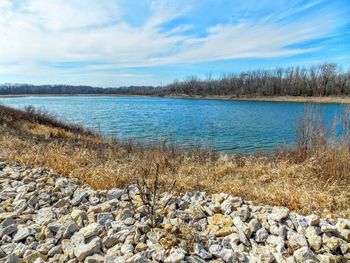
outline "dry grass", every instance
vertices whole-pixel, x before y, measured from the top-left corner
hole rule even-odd
[[[350,154],[348,140],[344,138],[341,143],[329,143],[325,147],[313,148],[315,143],[308,144],[308,148],[304,149],[301,143],[294,149],[285,150],[268,157],[248,156],[227,156],[198,151],[184,152],[162,146],[154,147],[146,147],[129,143],[121,143],[104,138],[80,128],[57,121],[45,115],[31,112],[24,112],[0,106],[0,142],[1,156],[7,160],[22,163],[29,166],[47,166],[66,176],[77,178],[83,183],[87,183],[96,188],[106,189],[113,187],[122,187],[136,182],[141,173],[151,178],[157,173],[162,190],[167,190],[176,181],[174,190],[178,192],[200,190],[211,192],[224,192],[242,197],[245,199],[267,204],[287,206],[291,209],[305,214],[314,211],[323,216],[350,216],[350,195],[348,188],[350,181]]]

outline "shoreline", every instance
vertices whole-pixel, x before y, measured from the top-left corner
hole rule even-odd
[[[165,98],[188,99],[197,99],[220,100],[242,101],[263,102],[282,102],[305,103],[322,103],[329,104],[333,103],[350,104],[350,96],[338,97],[315,97],[293,96],[267,96],[245,97],[219,96],[201,96],[197,95],[193,96],[185,95],[169,95],[165,96],[153,95],[122,94],[22,94],[18,95],[0,95],[0,98],[10,98],[33,97],[47,97],[80,96],[98,96],[121,97],[125,97],[129,96],[138,97],[148,97]]]
[[[269,96],[247,97],[243,97],[221,96],[181,96],[171,95],[169,96],[164,96],[165,98],[169,98],[192,99],[197,99],[220,100],[242,101],[265,102],[282,102],[305,103],[324,103],[328,104],[333,103],[339,103],[350,104],[350,96],[340,97],[319,97],[287,96]]]

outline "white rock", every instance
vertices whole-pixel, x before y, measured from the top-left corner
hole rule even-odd
[[[275,221],[280,222],[284,219],[288,217],[289,213],[289,209],[284,207],[273,207],[271,214],[268,215],[268,219],[271,220]]]
[[[271,263],[275,261],[275,257],[271,252],[267,252],[261,255],[260,256],[260,262],[263,263]]]
[[[105,257],[99,254],[94,254],[94,255],[86,257],[84,261],[84,263],[104,263],[105,261]]]
[[[233,249],[234,246],[235,248],[240,241],[239,234],[235,233],[233,233],[229,235],[225,237],[224,236],[222,243],[225,248],[228,248]]]
[[[165,249],[161,249],[163,250],[156,251],[156,252],[152,254],[152,259],[158,261],[162,262],[166,260],[166,253]]]
[[[93,223],[86,226],[81,229],[80,229],[78,233],[84,237],[85,239],[89,238],[93,236],[97,236],[102,230],[102,227],[97,223]]]
[[[219,257],[223,259],[226,262],[234,262],[235,255],[234,251],[233,251],[230,249],[222,249],[219,253]]]
[[[209,253],[210,253],[215,256],[219,256],[221,249],[222,251],[222,246],[219,244],[214,244],[210,246],[209,249]]]
[[[318,226],[320,222],[320,220],[318,216],[314,214],[312,214],[310,215],[305,217],[306,220],[309,226]]]
[[[321,247],[322,243],[322,239],[319,235],[319,234],[316,229],[317,228],[312,227],[308,227],[305,232],[305,236],[307,237],[307,240],[313,250],[318,251]]]
[[[127,259],[126,263],[145,263],[149,262],[148,259],[148,258],[145,253],[140,253],[136,254],[130,258]]]
[[[58,218],[51,207],[44,207],[46,208],[42,208],[37,211],[36,215],[33,216],[33,219],[35,223],[43,225],[47,225],[48,223],[52,222]]]
[[[101,240],[99,237],[95,237],[91,239],[89,243],[85,244],[81,244],[75,247],[73,251],[74,255],[76,256],[79,261],[83,261],[86,257],[100,252],[101,246]]]
[[[284,245],[285,243],[283,238],[279,236],[269,235],[266,241],[266,243],[272,246],[280,246],[284,247]]]
[[[269,235],[268,231],[264,228],[262,228],[258,230],[255,235],[255,241],[259,243],[262,243],[266,241]]]
[[[123,255],[130,253],[133,253],[134,249],[133,245],[129,244],[124,244],[122,245],[120,250]]]
[[[183,259],[184,261],[185,255],[186,257],[186,252],[182,249],[178,248],[179,249],[172,249],[169,256],[166,258],[164,262],[167,263],[180,263]]]
[[[287,236],[288,242],[288,246],[293,250],[303,247],[307,247],[308,245],[306,238],[302,235],[293,231],[288,231]]]
[[[295,251],[293,255],[297,263],[302,263],[307,261],[308,260],[312,260],[317,262],[317,259],[313,251],[311,250],[307,247],[303,247]]]

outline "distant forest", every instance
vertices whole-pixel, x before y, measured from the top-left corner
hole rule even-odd
[[[350,71],[346,71],[332,62],[308,67],[300,67],[278,68],[271,70],[257,70],[238,73],[226,74],[219,78],[214,79],[209,76],[205,79],[201,79],[193,76],[189,77],[181,81],[176,81],[163,87],[143,86],[134,86],[114,88],[99,88],[87,86],[53,85],[4,84],[0,86],[0,95],[42,94],[106,94],[144,95],[167,96],[171,95],[180,96],[226,96],[237,97],[270,96],[335,96],[350,95]]]
[[[63,95],[92,94],[107,94],[105,95],[112,94],[153,94],[156,88],[151,86],[134,86],[114,88],[106,88],[86,86],[59,85],[42,85],[20,84],[0,84],[0,95],[42,95],[40,94],[48,95],[52,94],[57,95]]]

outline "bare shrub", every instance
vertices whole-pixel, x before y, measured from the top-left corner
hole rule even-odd
[[[152,229],[157,226],[156,221],[157,216],[165,212],[166,208],[168,204],[171,199],[168,199],[166,203],[160,204],[160,194],[164,187],[164,181],[161,181],[159,168],[160,168],[159,162],[154,164],[154,169],[152,169],[152,164],[148,169],[144,167],[141,168],[136,175],[136,179],[137,185],[139,190],[142,203],[145,207],[150,218],[151,224]],[[175,186],[176,182],[174,179],[168,191],[172,192]]]
[[[310,156],[310,154],[318,153],[321,151],[323,151],[327,141],[327,132],[326,128],[323,123],[323,119],[319,107],[311,106],[313,105],[308,105],[302,118],[298,121],[296,131],[296,147],[301,159],[305,159]]]

